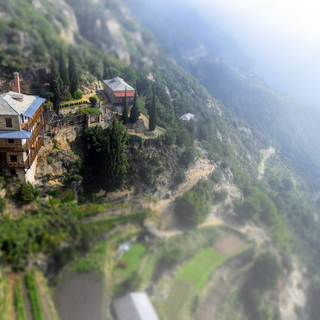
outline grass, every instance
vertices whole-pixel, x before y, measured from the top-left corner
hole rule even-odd
[[[5,319],[6,317],[6,309],[7,305],[6,303],[7,285],[6,278],[4,273],[0,268],[0,319]]]
[[[177,275],[176,279],[178,279],[186,282],[193,286],[196,290],[200,290],[206,282],[213,270],[222,263],[226,258],[220,254],[212,248],[207,248],[200,251],[186,266],[182,267]]]
[[[182,308],[192,290],[192,286],[183,281],[179,280],[175,280],[173,285],[169,296],[164,306],[164,310],[169,320],[177,320],[179,316],[180,311]]]
[[[142,282],[143,284],[147,284],[151,282],[153,271],[155,266],[157,262],[158,257],[157,252],[153,252],[155,253],[152,253],[148,256],[146,264],[142,271],[141,275],[142,277]]]
[[[44,316],[43,315],[38,292],[36,283],[35,278],[33,274],[27,274],[26,277],[26,282],[27,286],[33,314],[33,320],[44,320]]]
[[[17,320],[27,320],[27,317],[24,303],[23,296],[21,280],[19,277],[15,284],[14,291],[14,301],[15,309],[17,317],[16,316]]]
[[[115,273],[116,275],[121,277],[122,278],[129,278],[132,274],[135,271],[139,272],[139,269],[141,265],[143,258],[147,252],[148,249],[146,245],[141,243],[136,243],[126,252],[125,252],[121,260],[121,262],[127,263],[127,267],[124,269],[117,267],[115,267]]]
[[[73,266],[73,271],[78,272],[82,272],[102,274],[104,273],[104,269],[105,261],[104,255],[106,255],[106,251],[108,246],[108,242],[106,241],[99,241],[95,246],[94,250],[87,256],[83,258],[78,260]]]

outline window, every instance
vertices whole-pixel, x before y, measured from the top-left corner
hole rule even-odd
[[[14,143],[14,139],[8,139],[8,143]]]
[[[6,127],[12,127],[12,119],[10,118],[6,118]]]
[[[13,162],[17,162],[17,155],[10,155],[10,161]]]
[[[11,169],[11,175],[15,175],[14,176],[16,175],[16,170],[15,169]]]

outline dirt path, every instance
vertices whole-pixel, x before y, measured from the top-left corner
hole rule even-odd
[[[260,164],[258,169],[259,173],[258,180],[261,180],[264,174],[265,168],[265,162],[269,157],[270,155],[275,154],[275,149],[272,147],[270,147],[270,148],[266,150],[262,150],[263,158]]]
[[[187,178],[185,183],[181,184],[176,192],[168,199],[158,201],[152,208],[158,214],[158,218],[156,223],[156,227],[160,229],[164,229],[175,224],[173,214],[174,205],[174,201],[178,196],[182,196],[184,192],[189,190],[200,180],[207,177],[215,169],[215,165],[210,163],[210,161],[206,159],[198,159],[193,167],[189,169],[186,174]],[[171,231],[166,231],[164,233],[166,237]],[[171,236],[175,234],[169,235]]]
[[[290,172],[293,182],[294,189],[296,189],[296,181],[294,176],[292,172],[288,167],[284,165],[289,172]]]
[[[16,274],[15,274],[12,273],[7,275],[7,318],[6,320],[15,320],[16,318],[16,314],[14,308],[14,285],[17,278]]]

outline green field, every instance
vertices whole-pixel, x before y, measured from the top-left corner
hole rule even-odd
[[[172,286],[170,294],[165,304],[164,309],[165,307],[165,312],[169,320],[177,320],[179,316],[180,311],[182,308],[193,288],[192,286],[183,281],[179,280],[175,280],[173,286]]]
[[[139,271],[139,269],[141,265],[143,258],[147,252],[148,249],[146,245],[144,244],[139,243],[135,243],[128,251],[124,253],[123,257],[119,260],[122,262],[126,263],[127,267],[124,269],[117,267],[116,266],[114,272],[117,277],[126,278],[130,277],[134,271],[140,272]]]
[[[207,248],[200,251],[186,266],[182,267],[176,277],[176,279],[180,279],[193,286],[195,290],[200,290],[206,282],[213,270],[224,261],[226,257],[223,256],[213,249],[211,248]]]

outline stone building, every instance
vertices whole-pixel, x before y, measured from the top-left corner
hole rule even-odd
[[[17,175],[24,184],[27,180],[34,184],[34,176],[36,167],[38,151],[44,142],[44,104],[45,100],[37,96],[20,94],[20,89],[19,74],[14,72],[14,78],[11,91],[0,95],[0,167],[4,175]]]
[[[133,88],[129,85],[121,78],[117,76],[115,78],[107,80],[103,80],[104,90],[107,96],[109,101],[114,105],[116,106],[116,110],[118,113],[122,113],[125,102],[125,96],[126,94],[129,108],[133,105],[135,90],[134,88]]]

